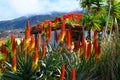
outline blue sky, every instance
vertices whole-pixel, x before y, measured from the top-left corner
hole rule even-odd
[[[48,14],[53,11],[65,12],[69,12],[75,10],[80,10],[79,4],[79,0],[1,0],[0,3],[0,21],[3,20],[8,20],[16,18],[22,16],[24,16],[36,14]]]

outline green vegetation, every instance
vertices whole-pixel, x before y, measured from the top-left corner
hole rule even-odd
[[[17,45],[14,35],[11,35],[11,39],[10,37],[7,42],[0,47],[0,72],[1,80],[119,80],[120,78],[120,46],[119,25],[118,23],[120,19],[120,12],[119,14],[120,8],[120,2],[116,0],[81,0],[80,3],[84,11],[82,18],[80,14],[76,13],[65,15],[58,17],[57,16],[55,20],[47,20],[43,22],[42,22],[38,24],[40,25],[36,27],[41,27],[41,33],[36,34],[36,39],[33,34],[31,37],[30,32],[30,24],[28,20],[26,24],[25,35],[25,36],[21,42],[21,43]],[[71,27],[76,28],[76,27],[80,27],[81,29],[81,26],[73,26],[72,24],[82,25],[82,30],[84,31],[85,29],[89,31],[89,37],[87,40],[81,33],[82,37],[80,40],[80,36],[77,36],[79,40],[74,40],[74,43],[72,40],[72,32]],[[51,31],[54,26],[57,30],[57,28],[60,28],[60,32],[55,31],[55,46],[51,45],[52,41],[52,31]],[[95,32],[94,33],[93,36],[91,35],[91,31]],[[101,34],[99,33],[102,32]]]

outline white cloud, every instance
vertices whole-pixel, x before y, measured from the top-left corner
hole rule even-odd
[[[18,0],[20,1],[16,0],[8,0],[11,2],[9,2],[11,7],[13,7],[11,8],[17,12],[17,13],[22,14],[34,13],[38,11],[39,7],[39,3],[38,0]]]
[[[33,14],[44,14],[49,13],[53,11],[67,12],[72,11],[77,9],[81,9],[79,7],[79,1],[75,0],[2,0],[0,3],[0,20],[5,19],[10,19],[26,15]]]

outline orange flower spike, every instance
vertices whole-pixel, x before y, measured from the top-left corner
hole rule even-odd
[[[100,57],[101,49],[100,43],[98,43],[97,47],[96,56],[99,60]]]
[[[35,51],[33,55],[32,68],[32,70],[35,70],[37,68],[38,64],[38,50],[39,49],[35,48]]]
[[[30,45],[32,50],[33,48],[34,50],[35,44],[35,40],[34,35],[32,35]]]
[[[29,48],[31,48],[30,44],[27,48],[27,53],[31,55],[30,53],[31,49]]]
[[[74,51],[78,52],[77,51],[79,50],[79,46],[78,42],[74,42]]]
[[[12,71],[15,72],[16,72],[16,55],[13,55],[12,58]]]
[[[63,20],[62,23],[60,34],[60,38],[59,40],[61,43],[64,39],[66,32],[65,28],[65,24]]]
[[[30,24],[28,20],[26,24],[25,34],[25,38],[23,40],[23,48],[22,46],[23,49],[22,50],[28,49],[26,48],[29,46],[30,38]]]
[[[32,35],[30,43],[27,49],[28,49],[28,53],[29,53],[33,50],[35,46],[35,42],[34,35]]]
[[[97,63],[99,58],[98,53],[98,46],[96,46],[95,51],[95,65]]]
[[[13,33],[11,36],[11,42],[10,49],[12,49],[12,45],[15,39],[15,37]]]
[[[66,48],[69,50],[71,47],[71,42],[72,44],[71,39],[71,34],[69,30],[67,30],[66,37]]]
[[[36,44],[36,48],[39,49],[40,45],[40,34],[38,32]]]
[[[82,37],[82,47],[85,47],[86,41],[84,35]]]
[[[12,49],[12,54],[15,55],[16,55],[16,42],[13,42]]]
[[[41,58],[44,59],[46,54],[46,50],[45,41],[43,41],[42,48],[42,54]]]
[[[16,44],[15,37],[12,33],[11,40],[11,47],[12,55],[16,55]]]
[[[20,47],[20,53],[22,53],[23,47],[23,40],[21,40]]]
[[[75,68],[73,66],[72,69],[70,76],[70,80],[75,80]]]
[[[87,49],[85,48],[87,48],[86,44],[86,40],[84,36],[83,34],[82,39],[82,49],[84,54],[83,55],[85,59],[87,56]]]
[[[96,39],[93,44],[93,48],[95,55],[98,53],[98,41]]]
[[[74,46],[75,51],[78,51],[79,50],[81,46],[80,43],[81,43],[80,40],[80,35],[78,38],[78,41],[74,43],[75,48]]]
[[[95,63],[97,63],[100,57],[101,49],[100,43],[97,43],[97,47],[96,50],[97,48],[95,56],[96,58]]]
[[[1,53],[6,54],[4,55],[8,56],[8,51],[7,51],[5,46],[2,44],[0,48]]]
[[[27,21],[26,26],[25,35],[25,39],[27,39],[25,40],[30,39],[30,25],[29,21]]]
[[[65,70],[65,66],[66,65],[62,64],[60,77],[60,80],[64,80]]]
[[[44,34],[45,32],[45,28],[44,23],[42,27],[42,32],[40,33]]]
[[[93,34],[94,40],[97,36],[97,33],[95,29],[94,32],[94,36]]]
[[[95,45],[94,49],[95,57],[96,61],[95,59],[95,63],[97,63],[99,58],[100,58],[101,48],[100,44],[97,40],[94,44]]]
[[[3,44],[2,44],[0,48],[0,51],[3,55],[4,56],[3,59],[6,60],[8,56],[8,52]]]
[[[48,40],[50,40],[51,42],[52,38],[52,30],[49,22],[48,27]]]
[[[91,43],[90,41],[87,47],[87,58],[89,59],[90,58],[91,50]]]
[[[99,42],[98,44],[98,55],[100,55],[101,51],[101,47]]]
[[[13,43],[15,41],[15,37],[13,33],[11,36],[11,43]]]
[[[54,21],[56,23],[58,23],[59,19],[57,16]]]
[[[93,41],[94,42],[96,42],[97,38],[97,34],[96,30],[94,30]]]

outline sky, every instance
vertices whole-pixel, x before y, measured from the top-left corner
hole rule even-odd
[[[8,20],[16,18],[23,16],[33,15],[36,14],[36,15],[41,14],[49,14],[54,11],[61,12],[68,12],[78,10],[80,10],[79,1],[80,0],[1,0],[0,3],[0,21],[3,20]]]

